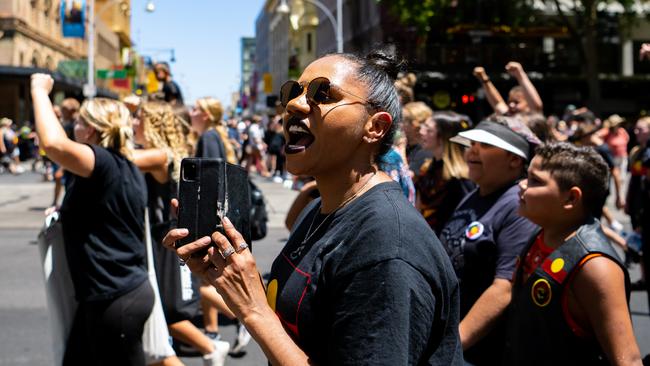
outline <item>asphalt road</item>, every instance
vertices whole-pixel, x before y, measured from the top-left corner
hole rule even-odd
[[[42,211],[52,200],[53,183],[41,182],[39,175],[27,173],[20,176],[0,175],[0,247],[3,251],[0,255],[0,366],[5,365],[17,366],[21,365],[38,366],[52,365],[53,355],[50,328],[43,281],[43,272],[36,243],[36,238],[43,221]],[[283,225],[284,216],[296,193],[279,185],[259,180],[259,184],[267,198],[271,217],[269,234],[264,240],[254,243],[254,251],[261,273],[267,273],[272,261],[281,248],[288,234]],[[650,353],[650,321],[647,298],[644,292],[634,292],[631,301],[631,310],[637,338],[643,355]],[[228,358],[227,365],[266,365],[266,360],[257,344],[253,340],[247,348],[247,354],[241,359]],[[233,341],[235,336],[235,326],[222,324],[221,331],[226,340]],[[181,360],[187,365],[203,365],[200,357],[186,357]],[[631,269],[632,280],[637,280],[640,274],[637,266]],[[629,228],[629,223],[619,214],[619,219]]]

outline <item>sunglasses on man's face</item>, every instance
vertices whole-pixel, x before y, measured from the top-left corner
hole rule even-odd
[[[363,98],[332,85],[329,79],[322,77],[318,77],[309,82],[309,83],[306,87],[306,94],[305,96],[309,104],[317,105],[322,104],[332,99],[331,92],[332,88],[350,95],[362,100],[366,104],[373,106],[375,106],[375,104]],[[305,91],[305,87],[296,81],[290,80],[283,84],[280,90],[280,101],[282,106],[286,108],[290,101],[301,96]]]

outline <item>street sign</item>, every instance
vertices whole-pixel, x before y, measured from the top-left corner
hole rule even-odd
[[[273,93],[273,79],[271,74],[269,73],[265,73],[263,74],[264,88],[264,92],[265,94],[269,94]]]
[[[123,79],[127,78],[127,71],[125,70],[114,70],[102,69],[98,69],[97,72],[97,78],[100,79]]]
[[[86,60],[65,60],[59,62],[57,66],[57,71],[64,75],[64,76],[81,80],[85,80],[87,77],[87,69],[88,65]]]

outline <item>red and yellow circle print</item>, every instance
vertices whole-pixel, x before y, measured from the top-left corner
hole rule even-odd
[[[484,228],[483,224],[477,221],[475,221],[468,225],[465,231],[465,235],[467,239],[471,240],[475,240],[479,238],[483,233],[484,232]]]

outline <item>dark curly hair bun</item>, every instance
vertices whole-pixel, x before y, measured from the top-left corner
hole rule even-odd
[[[385,46],[374,50],[368,54],[365,57],[369,64],[386,73],[393,81],[397,79],[399,73],[405,69],[406,63],[403,58],[398,58],[395,53]]]

